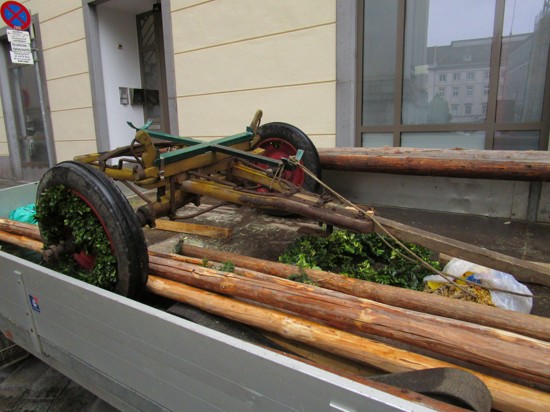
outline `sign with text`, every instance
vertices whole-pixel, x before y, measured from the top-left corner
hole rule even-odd
[[[33,53],[20,53],[12,51],[10,51],[10,54],[12,63],[23,64],[34,64],[34,60],[32,54]]]
[[[23,64],[34,64],[34,61],[31,48],[31,41],[29,33],[27,31],[11,30],[7,29],[7,34],[8,40],[11,45],[11,49],[10,54],[12,63]]]

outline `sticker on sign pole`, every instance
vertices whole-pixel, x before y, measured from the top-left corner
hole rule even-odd
[[[0,15],[7,26],[17,30],[26,30],[30,26],[31,22],[31,18],[30,13],[26,7],[19,3],[15,1],[5,1],[0,8]]]

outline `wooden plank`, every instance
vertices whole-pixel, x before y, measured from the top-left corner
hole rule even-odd
[[[435,251],[443,253],[451,256],[455,256],[468,261],[511,274],[520,282],[534,283],[547,286],[550,286],[550,268],[540,263],[525,261],[506,255],[463,242],[432,233],[397,222],[377,216],[376,220],[392,234],[402,241],[416,243]],[[386,233],[375,223],[375,231],[382,234]]]
[[[232,229],[214,226],[203,225],[184,222],[171,221],[162,219],[158,219],[155,221],[156,229],[181,233],[186,233],[210,237],[226,239],[232,237]]]

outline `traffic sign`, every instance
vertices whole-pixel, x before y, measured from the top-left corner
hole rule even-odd
[[[31,18],[30,13],[26,7],[19,3],[15,1],[5,1],[0,8],[0,15],[6,24],[10,27],[14,29],[21,30],[26,30],[30,26],[31,22]]]

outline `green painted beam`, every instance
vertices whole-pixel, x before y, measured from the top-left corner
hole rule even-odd
[[[169,164],[205,153],[212,150],[212,145],[229,146],[235,145],[250,140],[254,134],[250,132],[244,132],[238,134],[222,138],[209,142],[204,142],[180,149],[164,153],[161,154],[159,159],[155,160],[155,164],[158,168],[162,163]]]
[[[184,145],[190,146],[199,145],[205,142],[195,139],[186,137],[181,137],[158,131],[146,130],[148,134],[152,137]]]

